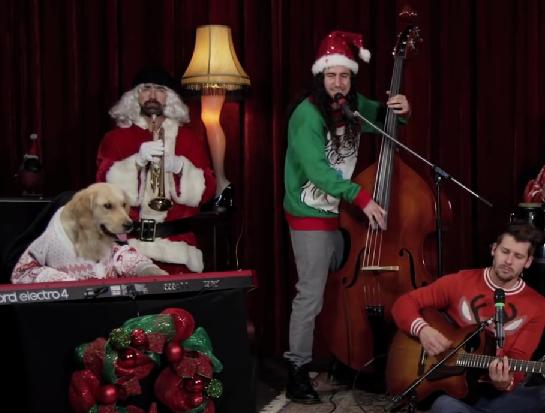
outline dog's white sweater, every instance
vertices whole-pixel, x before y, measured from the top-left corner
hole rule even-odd
[[[126,245],[118,245],[113,243],[109,254],[97,263],[77,256],[75,248],[65,232],[60,219],[60,215],[63,208],[59,208],[52,218],[43,234],[34,241],[30,245],[21,256],[12,273],[11,279],[12,283],[25,283],[63,281],[73,281],[91,278],[99,278],[131,277],[143,274],[147,267],[155,266],[150,259],[142,255],[133,247]]]

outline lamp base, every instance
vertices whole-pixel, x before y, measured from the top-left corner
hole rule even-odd
[[[202,211],[209,211],[226,212],[232,209],[233,205],[234,191],[232,184],[229,184],[220,194],[202,206]]]

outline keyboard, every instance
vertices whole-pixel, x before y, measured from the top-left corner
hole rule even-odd
[[[197,273],[188,273],[159,276],[153,276],[122,278],[96,279],[63,282],[24,284],[6,284],[0,285],[0,305],[6,305],[47,302],[86,300],[92,300],[106,298],[126,297],[133,298],[148,295],[157,295],[207,291],[242,288],[251,288],[255,286],[255,274],[253,270],[234,270],[232,271]]]

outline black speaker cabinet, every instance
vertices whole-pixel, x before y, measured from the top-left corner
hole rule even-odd
[[[28,228],[35,218],[51,200],[40,198],[0,198],[0,215],[3,221],[0,227],[0,247],[3,251],[4,246],[9,243],[15,238]]]

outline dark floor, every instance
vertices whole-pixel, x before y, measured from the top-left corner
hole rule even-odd
[[[287,377],[287,369],[284,361],[279,358],[263,358],[258,360],[257,365],[257,377],[258,375],[256,390],[256,412],[260,411],[282,392],[285,388],[285,384]]]
[[[285,385],[287,378],[287,363],[281,358],[266,357],[258,360],[257,365],[256,408],[256,412],[259,412],[285,390]],[[323,372],[325,376],[332,372],[334,377],[332,380],[348,387],[363,390],[370,393],[383,394],[385,391],[383,378],[376,374],[372,377],[357,373],[341,365],[334,365],[325,362],[315,364],[311,368],[312,371]]]

